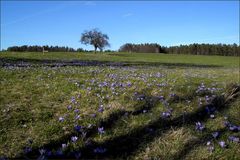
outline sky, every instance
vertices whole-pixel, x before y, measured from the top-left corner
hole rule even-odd
[[[92,46],[86,46],[80,43],[80,38],[83,31],[97,28],[101,31],[109,36],[109,40],[111,47],[105,49],[117,50],[122,45],[126,43],[157,43],[163,46],[170,46],[183,44],[202,43],[212,43],[210,44],[223,43],[230,44],[235,43],[239,44],[239,1],[1,1],[1,49],[5,49],[10,46],[18,45],[53,45],[66,46],[76,48],[92,49]]]

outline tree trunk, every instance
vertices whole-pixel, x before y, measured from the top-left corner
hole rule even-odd
[[[97,46],[94,46],[94,51],[96,55]]]

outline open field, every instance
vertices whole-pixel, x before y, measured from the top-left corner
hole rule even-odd
[[[0,53],[0,157],[15,158],[23,157],[38,158],[74,158],[93,159],[97,158],[106,159],[118,158],[124,159],[240,159],[240,116],[239,57],[204,56],[126,53],[107,53],[101,54],[85,53],[23,53],[6,53]]]
[[[227,56],[214,56],[192,55],[181,55],[171,54],[139,53],[101,53],[97,54],[91,53],[65,53],[61,52],[49,53],[31,53],[26,52],[22,53],[16,52],[2,52],[0,55],[0,59],[7,61],[24,61],[36,63],[40,63],[44,60],[55,61],[69,61],[73,60],[84,61],[93,61],[116,62],[125,62],[129,64],[139,64],[156,65],[161,65],[165,66],[174,65],[179,66],[183,65],[188,66],[195,65],[206,66],[211,65],[209,66],[224,67],[235,67],[235,68],[239,67],[239,57]]]

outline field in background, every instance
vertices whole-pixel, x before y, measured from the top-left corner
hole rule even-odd
[[[37,60],[65,60],[69,61],[74,60],[78,60],[91,61],[95,60],[99,61],[118,62],[123,62],[134,63],[138,62],[154,64],[161,65],[176,64],[176,65],[180,64],[199,65],[212,65],[222,67],[239,67],[239,57],[219,56],[214,56],[192,55],[185,55],[167,54],[145,53],[100,53],[96,54],[92,53],[65,53],[59,52],[43,53],[45,54],[34,52],[23,52],[25,53],[17,52],[1,52],[0,57],[2,59],[17,61],[18,60],[32,61],[37,62]]]
[[[17,158],[15,157],[50,158],[69,157],[89,159],[97,158],[150,159],[156,158],[163,159],[240,159],[240,145],[239,141],[240,135],[240,114],[239,81],[239,57],[179,55],[127,53],[110,53],[106,54],[82,53],[36,53],[6,53],[0,53],[0,113],[0,157]]]

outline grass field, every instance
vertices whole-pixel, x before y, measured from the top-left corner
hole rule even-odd
[[[0,53],[0,58],[6,60],[11,61],[24,60],[29,62],[33,61],[34,63],[38,62],[42,60],[51,60],[55,61],[60,60],[70,61],[72,60],[93,61],[118,62],[126,62],[132,64],[140,63],[141,64],[148,63],[146,64],[165,65],[167,66],[172,64],[177,66],[182,64],[183,65],[187,64],[188,66],[193,65],[206,65],[206,66],[210,65],[220,67],[235,67],[235,68],[239,67],[239,57],[223,56],[219,56],[187,55],[164,54],[146,53],[148,54],[142,53],[101,53],[97,54],[91,53],[64,53],[60,52],[52,53],[43,53],[45,54],[39,53],[24,53],[10,52],[12,53],[5,52]]]
[[[0,157],[11,158],[48,158],[121,159],[240,159],[240,113],[239,62],[239,57],[204,56],[182,55],[122,53],[95,54],[91,53],[31,53],[15,53],[1,52],[0,58]]]

